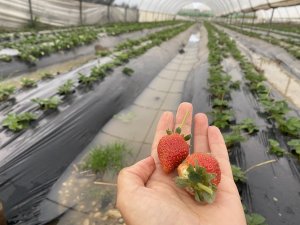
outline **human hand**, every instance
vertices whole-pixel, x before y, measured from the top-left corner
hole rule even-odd
[[[118,176],[118,183],[117,206],[121,213],[127,225],[230,225],[246,225],[245,217],[237,188],[234,182],[231,169],[227,150],[222,136],[218,128],[213,126],[208,126],[208,121],[206,115],[201,113],[196,114],[194,118],[194,152],[210,152],[218,160],[221,170],[221,181],[218,187],[215,201],[211,204],[202,205],[195,201],[194,197],[189,194],[184,190],[177,187],[173,179],[176,177],[176,172],[169,174],[164,173],[161,167],[157,154],[157,146],[161,138],[166,135],[166,129],[172,130],[180,124],[187,111],[191,112],[182,129],[182,134],[190,134],[192,122],[192,105],[188,103],[183,103],[179,106],[174,124],[174,114],[170,112],[163,113],[157,126],[156,134],[153,142],[151,156],[134,164],[133,166],[123,169]]]

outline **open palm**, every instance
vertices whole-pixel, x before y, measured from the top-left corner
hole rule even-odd
[[[201,113],[195,115],[194,120],[194,152],[210,152],[219,162],[222,174],[215,201],[211,204],[201,204],[195,201],[193,197],[185,191],[176,186],[174,180],[176,176],[176,171],[172,174],[165,174],[160,165],[157,155],[157,146],[160,139],[165,135],[167,129],[173,129],[179,126],[186,112],[192,112],[192,105],[188,103],[183,103],[179,106],[175,121],[172,112],[164,112],[158,124],[156,133],[152,148],[151,156],[121,171],[118,178],[118,187],[117,206],[120,210],[125,220],[127,225],[214,225],[244,225],[246,224],[242,206],[238,192],[232,176],[227,150],[222,136],[218,128],[214,127],[209,127],[206,115]],[[191,133],[192,119],[191,114],[182,128],[182,133],[187,134]]]

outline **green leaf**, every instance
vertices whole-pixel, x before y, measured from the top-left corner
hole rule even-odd
[[[286,152],[285,150],[281,148],[279,142],[275,141],[277,140],[272,139],[268,139],[270,147],[269,145],[269,152],[278,156],[278,157],[282,157]]]
[[[3,101],[4,101],[10,98],[11,95],[15,92],[16,88],[15,86],[0,86],[0,102]]]
[[[247,225],[265,225],[265,223],[266,219],[262,216],[261,215],[256,213],[251,213],[253,214],[248,214],[244,215],[246,216]]]
[[[10,130],[16,132],[20,131],[28,127],[30,122],[36,120],[37,118],[38,117],[34,114],[29,112],[19,114],[13,113],[8,114],[8,116],[4,119],[2,123],[3,127],[7,127]]]
[[[227,147],[228,148],[232,147],[235,144],[237,144],[246,140],[246,138],[240,134],[241,133],[237,130],[234,131],[228,134],[224,135],[224,140]]]
[[[58,94],[63,95],[68,95],[72,93],[73,91],[74,86],[74,82],[73,81],[69,79],[70,80],[68,80],[62,85],[58,88]]]
[[[239,125],[241,129],[245,130],[248,134],[252,134],[260,130],[258,128],[254,123],[254,120],[250,118],[247,118],[242,121],[241,122]]]
[[[32,99],[32,102],[34,102],[38,104],[42,110],[55,109],[57,109],[60,103],[62,102],[59,97],[55,96],[52,96],[54,97],[43,99],[40,98]]]
[[[293,139],[291,140],[287,143],[295,152],[298,156],[299,158],[300,156],[300,139]]]
[[[241,182],[246,182],[247,179],[246,176],[245,172],[239,167],[234,165],[231,165],[232,173],[233,173],[234,181],[236,182],[240,181]]]

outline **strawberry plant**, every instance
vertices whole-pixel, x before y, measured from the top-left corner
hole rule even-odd
[[[248,83],[250,90],[253,92],[260,93],[258,94],[268,93],[269,91],[265,85],[264,86],[263,82],[251,82],[253,83]]]
[[[54,97],[43,99],[40,98],[32,99],[32,102],[37,103],[40,107],[42,110],[57,109],[59,105],[61,102],[60,98],[56,96],[52,96]]]
[[[231,165],[232,173],[233,173],[233,177],[235,182],[244,182],[242,183],[246,182],[247,178],[245,173],[240,167],[233,165]]]
[[[90,170],[94,172],[94,173],[98,173],[102,174],[108,169],[113,171],[117,173],[120,170],[125,166],[125,156],[130,153],[130,151],[126,145],[121,143],[115,143],[104,146],[99,146],[92,148],[86,160],[82,166],[82,169],[86,170]]]
[[[28,112],[27,112],[19,114],[13,113],[8,114],[8,116],[4,119],[2,123],[3,127],[7,127],[10,130],[14,132],[17,132],[22,130],[28,127],[31,121],[33,121],[37,119],[37,117],[35,114]]]
[[[246,131],[248,134],[252,134],[259,131],[258,127],[255,125],[253,119],[249,118],[247,118],[242,121],[241,122],[238,126],[242,129]]]
[[[124,63],[128,63],[129,61],[129,55],[125,53],[123,53],[115,57],[117,58],[117,59]]]
[[[262,103],[264,106],[265,111],[273,117],[273,118],[278,116],[286,114],[289,110],[290,110],[286,101],[282,100],[280,101],[262,101]]]
[[[214,99],[212,103],[212,107],[215,108],[220,108],[222,109],[229,108],[229,102],[227,100],[219,99]]]
[[[91,77],[93,77],[99,79],[103,79],[106,75],[106,74],[104,70],[101,66],[96,66],[92,68],[91,73]]]
[[[290,117],[286,119],[285,119],[281,117],[276,117],[275,119],[279,126],[280,131],[284,133],[292,136],[299,137],[300,133],[300,119],[296,117]]]
[[[285,149],[284,151],[280,146],[279,142],[275,141],[277,140],[272,139],[268,139],[269,145],[269,152],[278,156],[278,157],[282,157],[285,153]]]
[[[232,147],[235,144],[237,144],[246,140],[246,138],[240,134],[239,130],[237,129],[231,132],[232,133],[226,134],[224,135],[224,139],[226,146],[228,149]]]
[[[234,81],[232,81],[229,86],[229,88],[233,89],[234,90],[239,90],[240,89],[241,81],[237,80],[237,81],[232,82]]]
[[[37,87],[37,82],[34,80],[29,78],[25,78],[25,77],[21,79],[21,84],[23,88],[30,88]]]
[[[16,89],[15,86],[0,86],[0,102],[5,101],[10,98],[10,96],[14,93]]]
[[[51,73],[46,72],[42,74],[41,79],[44,80],[53,79],[54,77],[55,76]]]
[[[92,76],[87,76],[81,73],[79,73],[78,82],[83,85],[88,86],[94,83],[97,79],[96,77]]]
[[[113,66],[117,66],[115,67],[119,66],[123,65],[123,62],[122,61],[118,59],[115,59],[111,62],[115,65]]]
[[[11,62],[12,60],[12,56],[8,55],[0,55],[0,61],[7,62]]]
[[[98,56],[104,57],[109,55],[112,53],[108,50],[104,50],[100,51],[97,51],[96,54]]]
[[[134,70],[128,67],[126,67],[122,70],[123,74],[124,74],[128,76],[131,76],[134,72]]]
[[[112,63],[107,63],[103,65],[100,67],[104,72],[112,72],[115,67],[116,66]]]
[[[230,110],[225,110],[221,111],[217,110],[212,110],[212,112],[208,113],[213,117],[213,121],[212,124],[220,128],[225,128],[229,126],[234,117],[233,116],[233,112]]]
[[[289,144],[287,145],[291,147],[293,153],[294,152],[300,159],[300,139],[294,139],[290,140],[287,144]]]
[[[58,94],[63,95],[68,95],[73,93],[74,89],[74,83],[73,81],[69,79],[70,80],[68,80],[62,85],[58,88]]]

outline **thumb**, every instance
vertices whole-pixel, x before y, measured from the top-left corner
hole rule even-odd
[[[125,168],[121,170],[118,176],[118,180],[117,184],[118,188],[118,192],[127,192],[133,191],[138,187],[145,186],[145,185],[155,169],[155,164],[154,160],[152,156],[150,156],[145,159],[144,159],[129,167]]]
[[[149,157],[136,163],[133,166],[125,168],[121,170],[118,176],[117,187],[117,200],[116,205],[118,209],[122,212],[122,209],[127,208],[128,208],[128,202],[130,202],[133,200],[131,198],[133,194],[135,194],[137,189],[140,187],[144,187],[150,177],[155,169],[155,162],[152,156],[149,156]]]

